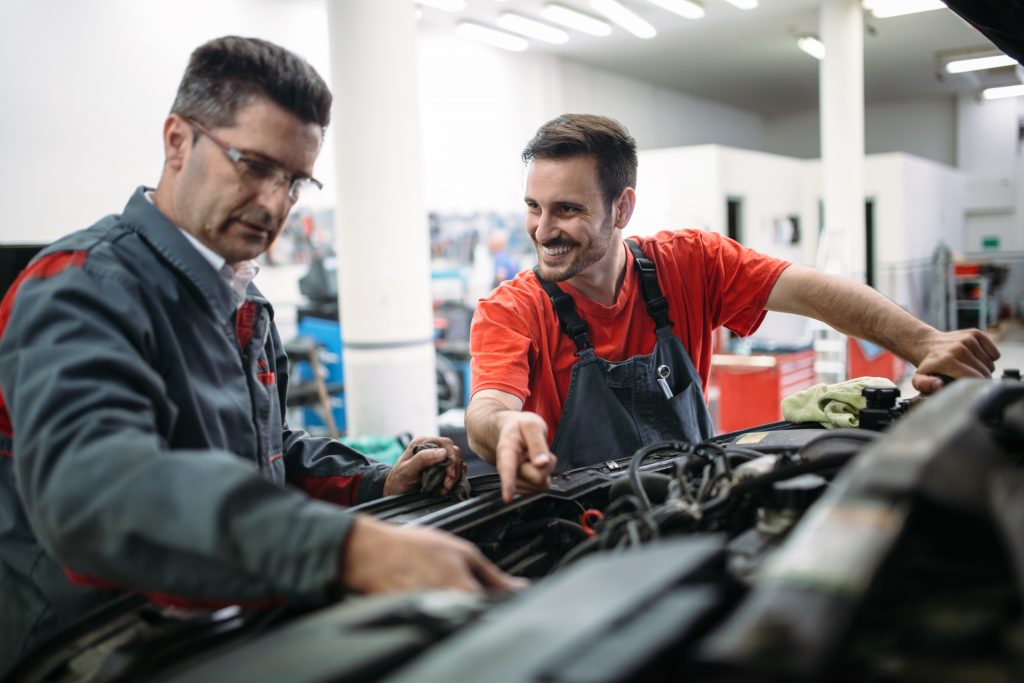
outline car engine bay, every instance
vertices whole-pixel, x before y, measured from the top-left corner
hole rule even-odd
[[[287,606],[251,611],[229,607],[210,614],[179,613],[128,597],[74,628],[10,678],[17,681],[242,680],[339,681],[675,681],[1024,681],[1024,470],[1024,383],[1013,380],[959,380],[928,399],[896,402],[895,396],[873,397],[861,428],[828,430],[812,425],[777,423],[714,438],[704,443],[666,442],[553,476],[551,490],[501,503],[497,474],[473,476],[468,500],[411,494],[381,499],[356,508],[386,521],[440,528],[469,540],[504,570],[533,582],[516,595],[487,595],[435,592],[348,599],[329,606]]]

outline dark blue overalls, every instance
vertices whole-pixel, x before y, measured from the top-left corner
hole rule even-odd
[[[533,271],[552,302],[562,330],[576,345],[578,360],[573,366],[569,388],[551,448],[558,458],[558,471],[630,456],[642,446],[666,440],[680,440],[698,443],[713,435],[711,420],[703,395],[700,378],[682,341],[673,332],[666,299],[662,295],[653,263],[631,239],[625,241],[634,258],[644,300],[649,314],[655,322],[657,341],[652,353],[614,362],[597,357],[589,338],[589,326],[579,316],[571,297],[557,285],[540,277],[538,267]]]

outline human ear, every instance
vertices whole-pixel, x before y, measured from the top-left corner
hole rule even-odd
[[[177,114],[171,113],[165,121],[163,132],[163,139],[165,154],[165,166],[178,171],[183,167],[192,146],[193,136],[192,130],[185,119]]]
[[[615,227],[621,229],[625,228],[629,221],[633,212],[636,201],[636,195],[634,189],[630,187],[625,187],[613,204],[616,211]]]

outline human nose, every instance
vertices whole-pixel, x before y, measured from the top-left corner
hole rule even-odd
[[[557,234],[558,230],[555,220],[551,212],[539,211],[534,215],[530,215],[528,221],[533,221],[533,225],[532,234],[535,240],[541,243],[548,241]]]
[[[260,185],[259,201],[262,206],[274,216],[283,219],[291,209],[295,202],[290,191],[290,183],[285,181],[275,182],[268,180]]]

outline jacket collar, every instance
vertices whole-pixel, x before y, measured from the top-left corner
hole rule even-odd
[[[212,313],[218,321],[228,319],[235,310],[235,302],[230,288],[202,254],[197,251],[180,229],[158,210],[143,194],[150,189],[140,185],[129,200],[122,214],[122,219],[129,224],[172,266],[182,274],[183,278],[193,286],[208,304]]]

